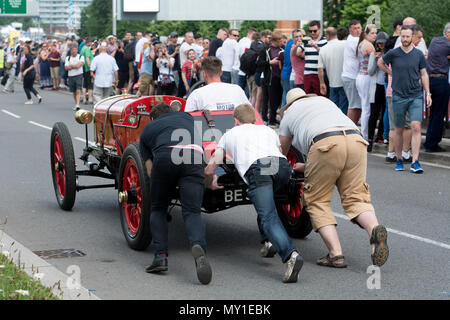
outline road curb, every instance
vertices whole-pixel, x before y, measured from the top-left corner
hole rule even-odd
[[[9,256],[16,265],[22,270],[32,277],[38,272],[43,275],[40,281],[45,287],[53,288],[52,289],[53,294],[63,300],[101,300],[97,296],[93,294],[87,289],[75,283],[73,279],[66,274],[62,272],[46,261],[35,254],[29,249],[24,246],[2,231],[0,229],[0,254],[7,250]]]

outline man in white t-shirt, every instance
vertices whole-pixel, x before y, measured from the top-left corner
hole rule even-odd
[[[360,35],[362,31],[361,23],[355,19],[350,22],[349,31],[350,33],[347,39],[346,47],[344,51],[344,60],[342,76],[343,84],[348,101],[348,116],[354,123],[358,122],[361,115],[361,101],[356,86],[356,78],[359,72],[359,61],[356,55],[356,48],[358,44]]]
[[[72,110],[76,111],[80,109],[80,103],[83,75],[84,57],[78,54],[78,46],[75,45],[70,48],[70,54],[65,60],[65,68],[68,72],[68,85],[70,90],[73,94],[75,102],[75,106]]]
[[[207,85],[192,92],[189,96],[186,103],[185,112],[191,112],[201,110],[208,110],[212,111],[223,110],[232,110],[236,107],[242,104],[250,104],[250,103],[243,90],[237,85],[225,83],[221,83],[222,65],[220,59],[213,57],[207,57],[202,62],[202,74]]]
[[[254,28],[250,28],[248,31],[247,36],[243,38],[238,42],[239,46],[239,68],[240,66],[240,59],[245,52],[250,48],[252,42],[252,38],[254,33],[258,31]],[[246,78],[246,74],[240,70],[239,69],[238,78],[238,84],[244,91],[248,92],[248,88]]]
[[[222,46],[217,51],[216,55],[222,62],[222,69],[223,73],[221,78],[223,82],[228,83],[232,83],[237,84],[237,75],[239,70],[240,64],[239,56],[240,54],[240,50],[239,45],[237,41],[239,37],[239,31],[236,29],[231,29],[230,32],[229,37],[224,41]],[[235,81],[232,80],[236,77]]]
[[[185,34],[185,38],[180,48],[179,54],[180,60],[180,66],[184,66],[183,65],[188,59],[187,52],[188,54],[189,50],[194,50],[195,52],[195,48],[193,47],[194,41],[194,35],[192,32],[188,32]]]
[[[327,90],[324,74],[324,68],[329,79],[330,93],[330,100],[334,102],[346,116],[348,109],[348,101],[343,86],[342,75],[344,55],[344,51],[346,46],[346,42],[338,40],[337,35],[337,30],[332,27],[328,27],[325,32],[328,44],[320,50],[318,64],[318,71],[321,95],[326,96]]]
[[[115,59],[111,56],[107,54],[107,43],[103,42],[99,49],[100,54],[94,58],[92,62],[90,67],[91,75],[94,79],[94,85],[93,96],[96,103],[101,100],[110,96],[113,92],[113,83],[117,86],[118,80],[118,67]]]
[[[267,126],[256,125],[255,109],[249,105],[240,105],[233,112],[235,127],[224,134],[220,140],[213,156],[205,171],[206,187],[213,190],[221,189],[217,182],[217,178],[214,174],[219,165],[223,163],[224,155],[231,154],[231,159],[245,183],[249,185],[248,196],[254,205],[258,215],[258,225],[264,245],[260,252],[263,257],[273,257],[277,251],[283,262],[288,265],[282,282],[288,283],[297,282],[298,274],[303,264],[303,259],[291,241],[279,219],[275,206],[274,193],[286,190],[291,174],[292,169],[286,158],[280,151],[280,142],[276,132]]]

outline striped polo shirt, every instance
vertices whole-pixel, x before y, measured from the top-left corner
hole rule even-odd
[[[318,74],[318,67],[319,53],[315,48],[311,46],[305,45],[305,63],[306,61],[304,75],[307,75]],[[325,37],[323,37],[318,41],[317,46],[320,48],[326,45],[327,41]]]

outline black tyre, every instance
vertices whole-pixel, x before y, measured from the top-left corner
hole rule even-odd
[[[123,232],[128,244],[132,249],[139,250],[145,250],[151,242],[150,217],[149,179],[137,143],[133,143],[128,145],[123,154],[119,169],[119,177],[118,186],[119,198],[120,218]]]
[[[276,206],[278,214],[287,232],[291,237],[300,239],[304,238],[312,232],[312,226],[310,217],[302,202],[302,197],[303,189],[302,182],[293,188],[298,191],[294,193],[290,193],[288,202],[277,202]],[[292,147],[287,156],[289,162],[292,166],[296,163],[304,163],[303,157],[299,151]]]
[[[70,134],[67,127],[64,123],[59,122],[54,125],[51,135],[50,154],[50,162],[54,188],[56,197],[60,208],[68,211],[72,209],[74,205],[76,196],[76,184],[75,161],[73,146]]]

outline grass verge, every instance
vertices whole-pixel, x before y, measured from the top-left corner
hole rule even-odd
[[[44,287],[40,282],[39,278],[44,276],[43,274],[39,274],[37,269],[34,274],[35,278],[30,277],[28,274],[18,268],[9,258],[0,252],[0,300],[59,300],[52,292],[52,289]]]

